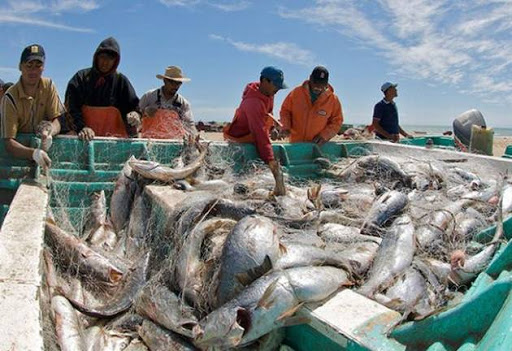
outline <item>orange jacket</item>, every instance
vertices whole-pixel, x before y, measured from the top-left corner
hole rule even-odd
[[[339,99],[334,93],[333,87],[329,85],[327,90],[320,95],[313,105],[312,103],[307,79],[302,85],[295,88],[287,95],[281,107],[280,114],[280,120],[283,125],[283,130],[290,130],[290,142],[303,142],[312,141],[315,136],[320,135],[324,140],[329,140],[337,134],[340,129],[343,122],[343,117],[341,105]]]

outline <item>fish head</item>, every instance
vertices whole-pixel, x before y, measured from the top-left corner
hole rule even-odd
[[[246,309],[241,307],[229,308],[221,308],[211,313],[198,325],[193,328],[194,343],[202,347],[219,346],[232,348],[239,345],[244,335],[250,327],[251,321],[250,312]]]

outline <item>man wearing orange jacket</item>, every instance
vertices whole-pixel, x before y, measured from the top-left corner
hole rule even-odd
[[[338,98],[334,93],[333,87],[328,83],[329,73],[325,67],[321,66],[315,67],[310,76],[302,85],[295,88],[291,91],[285,99],[281,107],[280,114],[280,120],[282,124],[281,136],[289,136],[291,142],[313,142],[321,146],[337,134],[340,129],[343,122],[343,117],[341,105]]]

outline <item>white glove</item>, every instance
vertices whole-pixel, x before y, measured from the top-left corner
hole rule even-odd
[[[141,115],[137,112],[136,111],[132,111],[127,114],[127,120],[128,124],[135,127],[140,125],[141,123]]]
[[[53,142],[53,138],[51,135],[47,135],[47,137],[44,133],[43,136],[41,138],[41,149],[42,149],[47,152],[50,148],[51,147]]]
[[[33,160],[43,169],[44,173],[47,173],[49,167],[51,167],[51,160],[48,155],[44,150],[40,149],[35,149],[32,155]]]

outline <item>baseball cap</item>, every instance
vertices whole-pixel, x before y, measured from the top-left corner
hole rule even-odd
[[[381,87],[381,91],[384,92],[391,87],[395,87],[399,84],[395,84],[390,82],[385,82]]]
[[[267,66],[262,70],[260,76],[269,79],[274,85],[276,88],[281,89],[285,89],[289,87],[284,83],[284,76],[283,71],[273,66]]]
[[[310,80],[314,82],[314,83],[327,84],[328,82],[329,77],[329,73],[327,69],[323,66],[318,66],[313,69],[313,70],[310,76]]]
[[[20,63],[31,62],[29,61],[36,60],[41,61],[43,64],[45,61],[45,53],[43,47],[37,44],[34,44],[27,46],[23,51],[21,55]]]

